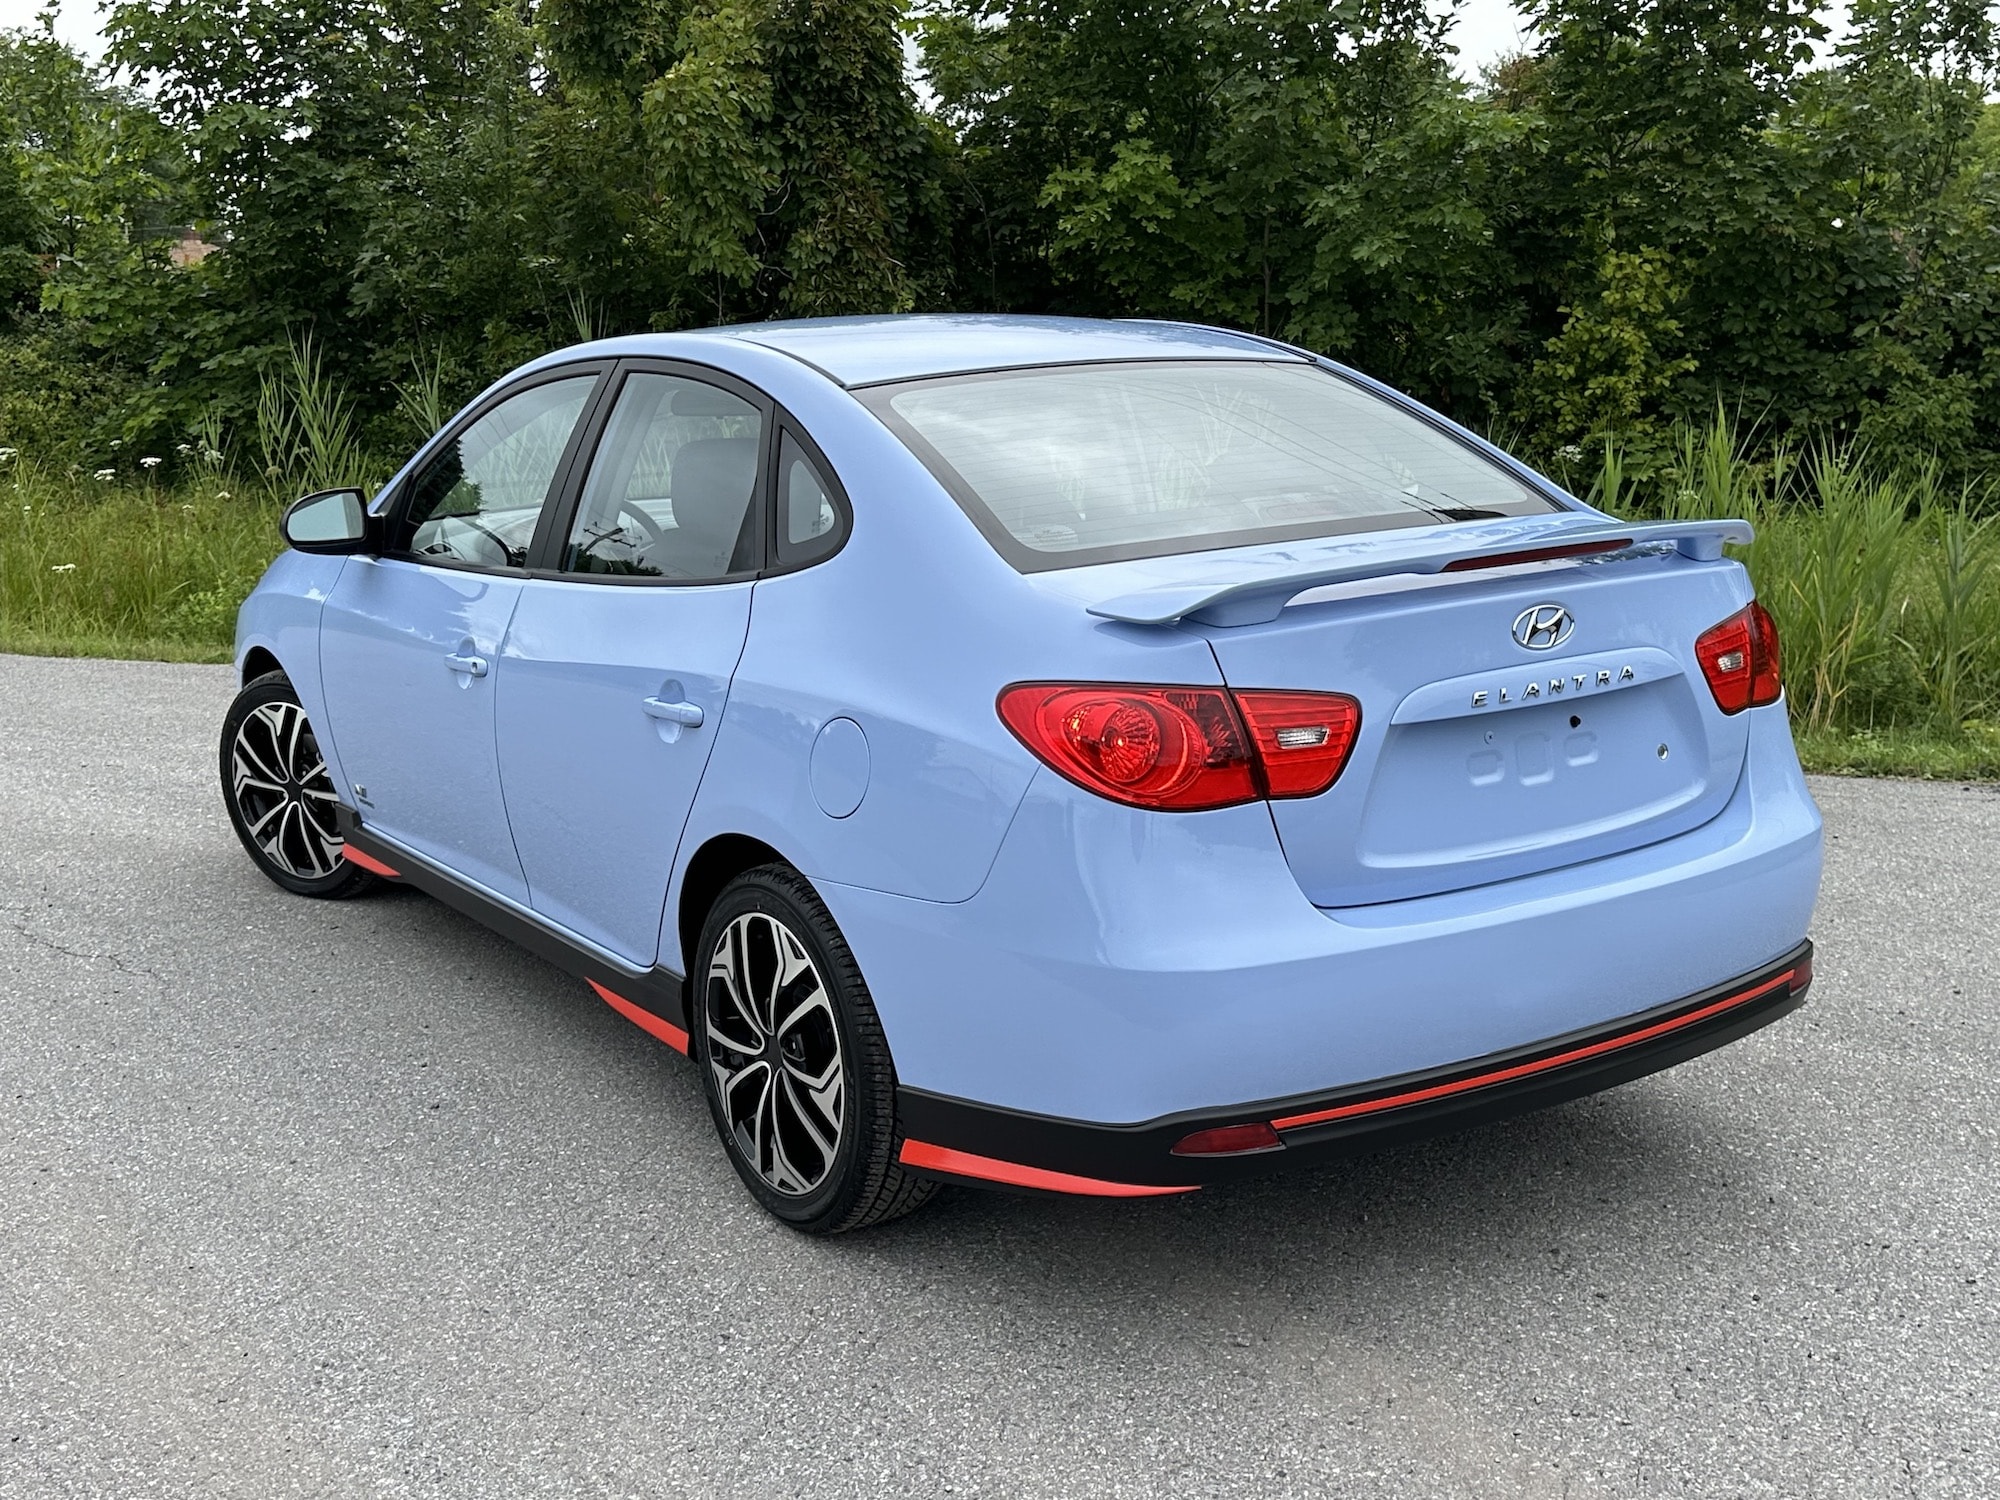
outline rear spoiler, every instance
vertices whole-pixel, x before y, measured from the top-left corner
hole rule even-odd
[[[1169,624],[1184,620],[1221,627],[1273,621],[1295,595],[1314,588],[1376,577],[1437,574],[1564,558],[1614,554],[1638,549],[1675,551],[1691,559],[1710,562],[1721,557],[1724,543],[1749,543],[1755,534],[1747,521],[1736,519],[1627,524],[1595,515],[1557,518],[1544,516],[1425,529],[1391,539],[1377,533],[1272,549],[1253,556],[1161,559],[1183,576],[1088,606],[1091,616],[1134,624]]]

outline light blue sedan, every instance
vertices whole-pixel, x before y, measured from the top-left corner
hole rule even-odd
[[[379,492],[309,495],[285,516],[290,545],[244,605],[219,767],[230,817],[257,867],[292,892],[345,898],[384,880],[413,884],[575,973],[619,1013],[694,1059],[726,1152],[756,1200],[799,1230],[836,1232],[897,1217],[949,1180],[1113,1197],[1177,1193],[1311,1156],[1460,1126],[1608,1087],[1744,1036],[1802,1003],[1822,830],[1791,745],[1772,624],[1724,544],[1749,539],[1743,522],[1629,523],[1592,510],[1473,435],[1357,373],[1261,338],[1178,324],[991,317],[911,317],[778,323],[596,342],[537,359],[477,398]]]

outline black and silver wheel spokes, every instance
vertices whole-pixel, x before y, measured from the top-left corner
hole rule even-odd
[[[709,965],[704,1021],[709,1062],[729,1126],[739,1150],[766,1183],[780,1193],[801,1197],[819,1187],[833,1170],[841,1135],[844,1101],[844,1063],[829,991],[798,937],[779,920],[762,912],[736,918],[723,932]]]
[[[338,869],[343,844],[335,820],[336,793],[303,710],[296,704],[274,701],[255,708],[239,725],[232,750],[232,793],[248,836],[278,868],[300,879],[321,879]]]

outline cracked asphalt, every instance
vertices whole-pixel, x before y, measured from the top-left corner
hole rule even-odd
[[[2000,1492],[2000,1094],[2000,791],[1949,785],[1819,781],[1830,834],[1816,990],[1804,1011],[1743,1043],[1607,1095],[1477,1132],[1237,1188],[1125,1205],[954,1192],[911,1222],[829,1243],[797,1238],[751,1206],[714,1141],[692,1069],[562,976],[414,892],[317,905],[265,884],[239,852],[219,806],[213,739],[232,686],[228,669],[0,657],[0,1496],[1652,1496],[1991,1496]]]

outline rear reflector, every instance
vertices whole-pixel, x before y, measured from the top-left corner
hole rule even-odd
[[[1283,1143],[1274,1128],[1267,1122],[1254,1122],[1198,1131],[1185,1137],[1172,1148],[1172,1154],[1180,1156],[1224,1156],[1283,1149]]]
[[[1263,798],[1310,797],[1328,789],[1345,767],[1361,723],[1359,701],[1345,694],[1289,691],[1231,691],[1221,687],[1053,683],[1011,685],[1000,694],[996,708],[1003,721],[1041,762],[1091,792],[1127,805],[1157,810],[1190,811],[1231,806]]]
[[[1809,989],[1813,979],[1813,955],[1809,954],[1792,970],[1789,986],[1790,993],[1794,995],[1802,995]]]
[[[1696,656],[1717,704],[1725,714],[1735,714],[1747,708],[1776,702],[1781,693],[1779,640],[1774,621],[1762,605],[1754,601],[1742,610],[1704,632],[1695,643]]]
[[[1521,564],[1615,552],[1633,546],[1630,538],[1610,540],[1526,550],[1457,559],[1446,564],[1440,571],[1448,573],[1497,568]]]

